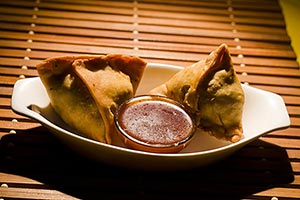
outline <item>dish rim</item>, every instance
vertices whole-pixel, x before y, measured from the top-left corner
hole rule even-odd
[[[30,81],[40,81],[40,77],[34,77],[32,78],[20,79],[15,83],[12,96],[11,101],[12,110],[16,113],[34,119],[40,123],[44,125],[49,129],[48,126],[57,131],[67,135],[84,141],[85,142],[91,143],[94,145],[99,145],[116,150],[120,151],[124,151],[129,153],[138,154],[146,156],[173,157],[171,158],[184,157],[189,157],[202,156],[208,154],[213,154],[238,147],[243,146],[260,137],[270,132],[281,129],[284,129],[290,126],[290,119],[288,118],[289,122],[279,127],[273,128],[265,132],[256,133],[251,137],[245,139],[244,137],[239,141],[235,143],[231,143],[227,145],[211,149],[201,151],[191,152],[166,153],[159,153],[147,152],[139,150],[131,149],[124,147],[108,144],[93,140],[94,139],[87,138],[76,133],[65,129],[53,123],[43,116],[29,107],[33,105],[28,105],[25,107],[21,107],[16,104],[16,97],[17,93],[16,92],[20,87],[24,87],[24,85]],[[152,63],[148,63],[147,66],[162,68],[171,68],[175,70],[179,70],[184,67],[173,65],[168,64]],[[241,83],[243,90],[248,89],[270,93],[279,96],[282,100],[282,97],[277,94],[263,90],[252,87]]]

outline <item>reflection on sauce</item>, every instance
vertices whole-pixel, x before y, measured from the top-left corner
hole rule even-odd
[[[120,132],[127,137],[123,140],[128,146],[142,150],[157,152],[172,152],[180,150],[185,146],[185,142],[189,140],[194,130],[193,123],[191,117],[186,113],[181,104],[178,103],[163,97],[154,96],[141,96],[135,98],[127,103],[122,105],[117,112],[117,125],[121,131]],[[165,148],[162,150],[157,148]]]

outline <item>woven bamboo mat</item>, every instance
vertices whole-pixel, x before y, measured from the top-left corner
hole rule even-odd
[[[0,138],[0,198],[7,199],[25,198],[30,199],[87,199],[109,195],[112,198],[151,198],[161,197],[177,199],[181,198],[209,199],[232,198],[269,199],[300,199],[300,69],[285,29],[285,22],[278,2],[271,0],[223,0],[203,1],[189,0],[185,1],[137,0],[132,1],[60,0],[16,0],[0,2]],[[212,166],[185,172],[156,173],[132,171],[99,164],[81,157],[63,146],[45,129],[35,121],[13,113],[10,106],[12,90],[15,82],[20,79],[37,76],[35,65],[47,57],[66,55],[119,53],[139,56],[150,62],[155,62],[187,66],[205,57],[221,43],[225,43],[229,46],[235,68],[241,81],[246,84],[279,94],[283,97],[290,115],[291,127],[287,129],[273,132],[248,145],[229,158]]]

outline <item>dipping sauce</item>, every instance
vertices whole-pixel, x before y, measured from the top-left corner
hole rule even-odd
[[[194,132],[193,120],[180,103],[165,97],[153,95],[148,95],[146,96],[137,96],[124,103],[120,106],[115,114],[115,123],[118,133],[123,141],[128,147],[145,151],[167,153],[178,152],[186,146],[190,140]]]

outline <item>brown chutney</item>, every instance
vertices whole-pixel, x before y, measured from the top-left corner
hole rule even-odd
[[[115,115],[115,123],[118,133],[123,141],[128,147],[145,151],[167,153],[178,152],[186,146],[190,140],[194,132],[194,127],[193,120],[182,105],[176,101],[169,99],[170,98],[154,95],[144,95],[135,97],[126,102],[119,107]]]

